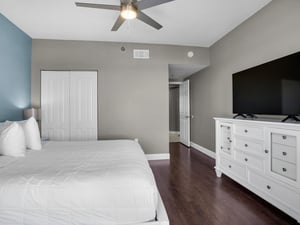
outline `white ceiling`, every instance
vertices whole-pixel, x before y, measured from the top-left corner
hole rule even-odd
[[[206,66],[199,65],[195,65],[177,64],[169,64],[169,79],[172,80],[181,81],[185,79],[187,77],[205,68]]]
[[[35,39],[87,40],[148,43],[154,43],[206,47],[210,46],[263,7],[272,0],[175,0],[175,1],[144,10],[144,12],[163,25],[164,27],[158,31],[147,25],[137,20],[126,21],[120,29],[116,32],[110,31],[118,15],[117,11],[97,9],[79,8],[74,5],[75,0],[0,0],[0,12],[30,36]],[[107,4],[119,4],[120,0],[76,0],[80,2],[85,2]]]

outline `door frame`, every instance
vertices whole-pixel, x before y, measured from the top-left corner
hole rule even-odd
[[[180,86],[184,81],[169,81],[169,85],[178,85]],[[190,118],[190,121],[188,125],[189,127],[189,131],[191,127],[191,120],[192,116],[190,115],[189,114]],[[189,139],[188,142],[189,146],[187,147],[190,147],[191,143],[191,135],[189,135]],[[190,100],[189,98],[188,105],[189,109],[192,109],[191,108]],[[181,132],[182,127],[180,125],[180,134]],[[189,93],[190,91],[190,84],[189,86]],[[190,92],[188,97],[190,98]],[[180,108],[179,110],[179,115],[180,113]],[[185,144],[181,142],[181,141],[179,142],[183,144]],[[191,115],[191,111],[189,110],[190,112]],[[170,113],[169,114],[170,116]]]

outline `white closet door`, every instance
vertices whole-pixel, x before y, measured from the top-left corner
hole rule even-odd
[[[41,76],[41,123],[42,137],[46,137],[52,140],[69,140],[70,132],[70,124],[69,113],[70,115],[69,106],[69,94],[70,90],[69,73],[68,71],[42,71]]]
[[[97,140],[98,133],[97,130],[97,72],[93,71],[71,71],[70,74],[70,131],[70,140]]]

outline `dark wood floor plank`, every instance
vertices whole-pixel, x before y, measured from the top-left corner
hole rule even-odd
[[[164,160],[150,161],[150,165],[153,171],[160,192],[170,219],[170,225],[289,225],[298,224],[295,220],[229,178],[224,175],[220,178],[217,178],[214,171],[214,160],[198,151],[178,143],[170,143],[170,160]]]

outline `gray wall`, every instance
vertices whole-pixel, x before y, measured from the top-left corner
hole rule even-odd
[[[141,144],[146,153],[168,153],[169,112],[168,95],[168,64],[192,64],[209,65],[209,53],[208,48],[186,47],[159,45],[129,44],[119,43],[76,41],[33,40],[32,53],[32,106],[40,106],[40,70],[76,70],[95,69],[99,70],[98,85],[98,117],[99,139],[105,139],[128,138],[139,138]],[[150,49],[150,60],[136,60],[132,59],[132,52],[133,48],[143,49],[145,48]],[[187,57],[187,52],[191,50],[195,52],[195,56],[191,59]],[[127,49],[124,53],[120,49],[123,45]]]
[[[178,131],[180,130],[179,123],[179,87],[175,87],[171,86],[169,89],[169,130],[172,131]]]
[[[232,73],[237,72],[286,55],[300,51],[300,30],[299,26],[300,16],[300,0],[273,0],[272,2],[256,14],[215,44],[210,48],[211,58],[211,66],[190,78],[191,82],[191,96],[192,114],[196,117],[192,120],[191,129],[191,140],[196,143],[211,150],[215,151],[214,128],[213,116],[232,116]]]

